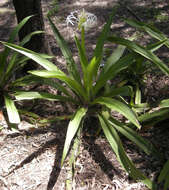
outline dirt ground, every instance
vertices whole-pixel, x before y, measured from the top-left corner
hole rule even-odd
[[[22,130],[13,132],[6,130],[0,131],[0,190],[65,190],[65,180],[68,179],[68,166],[67,161],[62,169],[60,169],[60,161],[65,138],[67,123],[66,121],[59,122],[40,128],[35,128],[31,130],[27,130],[29,124],[23,119],[21,126]],[[117,161],[115,156],[111,150],[110,146],[102,135],[97,138],[93,136],[84,135],[80,149],[80,153],[77,160],[74,180],[73,185],[73,190],[147,190],[144,184],[132,180],[123,170]],[[118,10],[111,28],[111,32],[124,37],[128,37],[134,33],[135,29],[128,26],[123,20],[125,18],[132,18],[137,17],[145,22],[155,22],[155,25],[169,37],[169,13],[168,15],[169,5],[167,0],[126,0]],[[96,28],[92,29],[87,33],[86,42],[87,47],[90,57],[98,35],[114,5],[120,1],[117,0],[60,0],[58,14],[53,19],[64,37],[68,42],[74,55],[74,59],[78,61],[77,53],[73,39],[73,29],[67,26],[65,21],[70,12],[75,10],[84,9],[96,15],[98,20],[98,24]],[[163,164],[154,158],[146,155],[130,142],[124,138],[123,140],[126,152],[140,170],[153,180],[157,182],[157,177]],[[166,121],[140,134],[152,142],[164,155],[166,159],[169,159],[169,129],[169,121]],[[147,76],[147,91],[146,98],[154,101],[169,97],[169,78],[157,72]],[[16,24],[15,14],[11,0],[0,0],[0,8],[4,8],[4,12],[0,12],[0,40],[6,41],[11,30]],[[55,41],[47,20],[45,16],[50,6],[50,0],[42,0],[42,5],[44,17],[46,36],[50,49],[50,53],[55,55],[58,67],[65,69],[65,64],[60,51]],[[41,102],[36,106],[35,110],[43,115],[59,115],[65,112],[64,108],[58,104],[45,102]],[[159,53],[161,58],[165,61],[169,60],[167,48],[162,48]],[[91,122],[87,125],[94,127],[94,122]],[[158,190],[163,190],[162,185],[159,184]],[[148,36],[144,36],[144,40],[149,40]],[[166,15],[161,18],[160,15]],[[41,110],[44,110],[43,114]]]

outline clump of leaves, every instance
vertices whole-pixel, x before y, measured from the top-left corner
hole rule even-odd
[[[154,54],[154,52],[160,48],[161,46],[165,45],[169,48],[169,41],[165,35],[157,29],[154,27],[149,25],[142,22],[130,20],[126,20],[127,23],[145,32],[146,32],[152,37],[158,40],[157,42],[146,45],[146,47],[140,45],[130,40],[119,38],[112,36],[111,36],[107,39],[111,42],[127,47],[127,51],[128,51],[133,55],[133,59],[132,62],[128,68],[128,69],[123,72],[121,76],[122,77],[122,81],[119,85],[121,86],[125,84],[130,84],[133,88],[133,98],[131,101],[131,105],[135,107],[134,110],[138,112],[143,111],[150,108],[148,104],[147,103],[143,103],[141,102],[142,98],[141,88],[144,87],[145,74],[150,71],[152,63],[160,69],[164,74],[169,75],[169,69],[167,65]]]
[[[26,64],[26,61],[30,58],[23,56],[22,56],[17,52],[12,52],[10,51],[12,50],[7,47],[5,47],[3,51],[0,52],[0,101],[0,108],[2,111],[5,106],[8,115],[8,119],[10,123],[18,123],[20,122],[20,118],[14,102],[14,96],[11,95],[14,93],[16,87],[13,83],[16,78],[16,72],[18,73],[21,68]],[[22,20],[14,29],[9,37],[8,43],[14,43],[14,41],[20,30],[24,25],[31,17],[32,16],[29,16]],[[22,46],[29,41],[32,36],[36,34],[42,33],[42,31],[35,31],[37,32],[33,32],[28,35],[21,41],[19,45]]]
[[[132,26],[138,29],[147,33],[153,38],[159,41],[157,42],[160,43],[162,41],[164,41],[164,45],[169,48],[169,40],[165,34],[154,26],[149,24],[143,23],[145,22],[141,22],[134,20],[128,20],[130,19],[126,20],[127,23]],[[156,64],[161,70],[162,71],[166,74],[169,75],[169,72],[167,68],[168,68],[165,64],[165,66],[161,64],[160,65],[160,61],[157,65],[157,58],[156,59]],[[153,49],[153,46],[152,47]]]
[[[168,119],[169,117],[169,99],[165,99],[157,103],[153,106],[159,109],[158,110],[150,113],[147,113],[140,115],[138,119],[145,127],[151,127],[160,122]],[[142,22],[131,20],[126,20],[127,23],[134,27],[135,27],[140,30],[148,33],[151,37],[157,39],[155,40],[159,40],[154,44],[149,45],[147,48],[148,49],[152,52],[158,49],[163,45],[164,45],[169,48],[169,40],[166,36],[165,34],[164,34],[159,30],[153,26]],[[168,176],[169,172],[169,161],[167,161],[164,165],[162,169],[158,178],[158,182],[160,183],[164,181],[164,190],[167,190],[169,186],[169,180]],[[164,74],[169,75],[169,71],[168,67],[161,62],[157,61],[156,64]],[[160,60],[158,59],[157,59],[155,60]]]
[[[70,161],[71,168],[73,167],[77,154],[77,149],[79,145],[81,136],[85,122],[84,122],[86,118],[94,117],[98,119],[100,127],[111,146],[113,151],[116,155],[118,160],[124,169],[128,172],[130,176],[137,180],[141,180],[143,182],[151,189],[155,188],[154,183],[138,170],[126,154],[121,140],[119,134],[120,133],[128,138],[144,151],[148,154],[158,155],[158,153],[155,149],[152,144],[151,144],[140,136],[132,129],[125,124],[117,120],[112,116],[111,111],[115,111],[121,114],[134,125],[139,129],[141,128],[136,115],[130,107],[130,105],[121,97],[124,95],[130,96],[132,90],[129,86],[115,87],[108,83],[109,81],[116,77],[121,71],[128,68],[131,64],[134,56],[130,53],[124,56],[121,47],[115,50],[106,61],[101,70],[99,69],[102,62],[103,54],[104,44],[107,39],[115,10],[114,9],[108,21],[105,25],[100,36],[99,37],[91,60],[88,60],[87,53],[85,47],[85,35],[84,28],[82,25],[81,33],[81,37],[80,41],[75,35],[75,41],[79,54],[81,70],[81,75],[74,60],[70,50],[65,41],[49,17],[49,21],[55,35],[56,40],[61,49],[63,55],[67,63],[67,74],[62,71],[55,65],[40,55],[34,52],[12,44],[4,42],[4,45],[32,59],[47,70],[29,71],[33,75],[25,76],[25,84],[30,82],[47,84],[57,89],[62,92],[61,95],[56,95],[44,92],[27,92],[17,91],[15,95],[17,100],[34,99],[38,98],[47,100],[68,102],[69,103],[75,105],[76,109],[68,125],[65,143],[61,163],[62,167],[72,144],[72,155]],[[136,51],[147,58],[151,57],[146,50],[138,49],[138,46],[132,43]],[[57,78],[60,82],[52,81]],[[124,39],[119,38],[115,39],[120,41]],[[130,46],[131,42],[126,42]],[[66,85],[62,85],[63,82]],[[113,38],[108,39],[112,40]],[[22,83],[24,82],[23,78]]]

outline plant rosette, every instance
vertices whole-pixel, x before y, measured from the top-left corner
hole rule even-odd
[[[83,24],[81,30],[81,37],[80,41],[75,35],[75,42],[78,50],[81,69],[80,73],[78,69],[71,52],[66,42],[50,18],[48,17],[51,27],[52,28],[57,42],[67,63],[67,74],[62,71],[55,65],[47,59],[43,57],[39,54],[16,45],[4,42],[4,45],[32,59],[44,68],[44,70],[29,71],[30,75],[25,77],[25,84],[34,83],[46,84],[59,90],[61,95],[56,95],[45,92],[37,92],[33,91],[27,92],[18,91],[14,94],[17,100],[35,99],[44,99],[54,101],[60,101],[69,103],[76,108],[72,117],[68,125],[61,163],[62,167],[69,151],[72,146],[71,157],[69,161],[73,171],[74,163],[76,159],[79,144],[86,118],[96,117],[99,122],[99,127],[103,132],[118,160],[122,166],[129,174],[132,178],[143,181],[150,189],[155,189],[155,184],[136,168],[132,161],[130,160],[125,152],[119,133],[123,135],[133,142],[146,153],[158,156],[158,151],[154,148],[152,144],[139,135],[125,124],[117,120],[111,115],[111,111],[115,111],[122,115],[137,128],[140,129],[141,125],[139,124],[137,116],[128,103],[124,99],[122,96],[130,96],[132,92],[132,88],[129,86],[115,87],[110,84],[109,81],[116,77],[120,72],[128,68],[128,67],[132,62],[134,56],[130,53],[123,56],[124,48],[117,48],[107,59],[101,70],[100,67],[102,61],[104,49],[104,45],[108,37],[114,14],[115,14],[115,10],[113,10],[99,37],[91,60],[88,59],[85,47],[85,30]],[[57,79],[61,82],[57,82],[52,79]],[[121,38],[116,38],[116,41],[121,40]],[[19,80],[15,83],[19,85],[20,81]],[[24,83],[24,78],[21,82]]]
[[[20,72],[21,68],[27,63],[28,57],[23,56],[17,52],[13,52],[7,47],[5,47],[0,53],[0,104],[0,110],[7,112],[8,119],[6,118],[5,118],[8,123],[11,124],[19,124],[20,122],[20,117],[17,109],[15,105],[15,98],[13,95],[16,89],[16,85],[15,87],[14,82],[15,81],[17,76],[16,73]],[[14,28],[9,37],[8,43],[14,43],[15,40],[19,32],[25,24],[32,16],[29,16],[25,18]],[[20,46],[24,46],[31,38],[34,35],[41,33],[44,33],[41,31],[36,31],[31,33],[24,37],[22,41],[18,43]]]

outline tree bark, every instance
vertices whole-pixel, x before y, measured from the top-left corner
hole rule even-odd
[[[34,31],[41,30],[43,31],[44,29],[44,25],[42,13],[41,4],[41,0],[13,0],[13,4],[15,8],[17,19],[18,23],[26,17],[32,15],[34,15],[23,27],[20,31],[19,34],[19,39],[20,41],[28,34]],[[39,53],[45,53],[46,51],[45,37],[44,34],[37,34],[39,35],[34,35],[31,39],[24,47],[32,50]],[[37,66],[32,60],[30,65],[30,63],[25,66],[24,71],[25,72],[27,72],[29,70],[35,69]]]

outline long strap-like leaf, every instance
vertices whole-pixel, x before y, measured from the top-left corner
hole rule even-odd
[[[14,94],[17,100],[26,100],[41,99],[49,100],[58,101],[69,102],[73,102],[77,104],[79,103],[75,100],[73,98],[59,95],[54,95],[49,93],[43,92],[39,92],[31,91],[27,92],[23,91],[19,91]]]
[[[108,71],[111,66],[117,62],[121,57],[123,55],[124,51],[126,48],[125,46],[119,45],[115,50],[108,58],[106,62],[104,68],[103,66],[104,73]]]
[[[162,170],[161,170],[160,174],[158,178],[158,181],[159,183],[163,181],[164,179],[165,183],[164,186],[164,190],[167,190],[169,186],[169,176],[168,178],[169,172],[169,159],[164,165]]]
[[[16,123],[16,124],[20,123],[20,119],[18,111],[15,106],[14,101],[8,96],[4,96],[5,100],[5,103],[6,107],[9,120],[10,123]]]
[[[14,29],[11,34],[8,41],[9,43],[13,43],[15,39],[15,38],[18,34],[20,30],[24,25],[32,16],[27,16],[29,17],[24,18]],[[10,49],[6,47],[2,53],[1,52],[0,65],[0,75],[2,80],[3,76],[4,73],[3,73],[6,66],[6,61],[8,60],[6,60],[8,55],[10,51]]]
[[[169,118],[169,109],[167,108],[164,108],[160,109],[151,113],[146,113],[139,116],[138,119],[142,126],[152,126],[159,122]],[[128,126],[131,126],[130,122]],[[144,127],[143,128],[144,130]]]
[[[69,150],[70,146],[72,140],[76,134],[79,128],[83,118],[85,115],[87,111],[87,109],[85,108],[81,108],[77,110],[74,116],[74,117],[69,123],[66,136],[66,140],[65,141],[63,153],[61,162],[61,166],[63,166],[63,163],[66,157]]]
[[[85,90],[84,90],[83,86],[80,85],[82,84],[77,83],[79,82],[75,80],[68,76],[64,73],[60,71],[49,71],[44,70],[40,71],[34,71],[28,72],[34,75],[46,78],[56,78],[66,83],[75,93],[78,97],[83,97],[84,101],[85,100],[87,99]]]
[[[98,60],[96,62],[92,61],[93,66],[92,67],[91,66],[92,70],[90,68],[90,71],[93,77],[95,78],[98,73],[99,66],[101,62],[103,53],[103,48],[106,40],[110,31],[110,29],[113,19],[114,16],[117,8],[117,6],[113,8],[111,15],[110,15],[108,20],[106,24],[105,24],[100,36],[99,37],[97,41],[95,51],[94,49],[94,54],[92,59]]]
[[[129,106],[123,103],[118,100],[106,97],[100,97],[93,101],[95,102],[92,103],[97,104],[99,104],[104,105],[110,109],[118,112],[122,114],[123,115],[136,126],[139,128],[141,128],[141,127],[134,112],[128,107]]]
[[[145,23],[133,20],[127,19],[126,22],[130,25],[137,28],[147,32],[148,34],[154,38],[159,40],[161,41],[165,40],[165,44],[169,49],[169,39],[158,29],[153,26],[149,25],[150,24],[145,24]]]
[[[5,77],[5,81],[8,80],[11,75],[12,74],[13,74],[14,69],[18,66],[19,62],[18,56],[18,52],[15,52],[12,56],[9,62],[8,63],[6,70]],[[36,31],[34,32],[33,32],[25,36],[23,40],[21,41],[19,45],[22,46],[26,44],[31,38],[33,35],[44,33],[45,32],[40,31]]]
[[[51,17],[48,17],[51,27],[55,35],[55,38],[59,46],[66,61],[68,70],[69,72],[73,77],[75,79],[80,83],[81,81],[79,73],[77,67],[76,63],[74,61],[73,56],[66,42],[59,32],[58,30],[50,18]]]
[[[146,153],[149,155],[150,154],[152,154],[157,157],[160,157],[159,151],[157,151],[155,147],[150,142],[145,139],[132,129],[128,127],[124,124],[116,120],[112,117],[110,117],[109,120],[110,124],[118,131],[133,142]]]
[[[127,156],[125,152],[121,141],[115,129],[111,126],[110,125],[106,119],[103,115],[99,115],[98,118],[99,116],[100,123],[104,133],[107,139],[116,155],[123,168],[128,172],[131,177],[137,180],[141,180],[144,183],[151,189],[155,188],[155,187],[152,181],[150,180],[145,176],[136,168],[132,162]]]
[[[17,86],[26,86],[32,84],[39,84],[43,85],[42,84],[51,86],[51,87],[56,89],[63,93],[67,96],[71,97],[72,96],[70,92],[68,91],[66,87],[62,86],[64,85],[59,83],[60,82],[55,81],[52,79],[48,79],[32,75],[27,75],[25,76],[20,78],[14,81],[11,85],[16,87]]]
[[[5,46],[16,51],[17,52],[18,52],[28,57],[33,60],[40,65],[46,69],[50,71],[59,71],[59,70],[56,65],[55,65],[51,62],[49,61],[45,58],[39,54],[33,51],[27,49],[20,46],[5,42],[2,42]]]
[[[131,96],[133,92],[133,90],[131,86],[121,86],[123,87],[114,88],[110,88],[109,91],[104,94],[105,97],[109,97],[120,96],[118,95],[123,96]]]
[[[131,64],[133,59],[133,55],[129,54],[124,57],[123,57],[120,59],[109,68],[107,72],[104,72],[104,70],[101,72],[99,77],[97,81],[95,86],[94,87],[94,91],[93,89],[95,96],[101,88],[104,87],[108,80],[110,80],[116,76],[119,72],[125,69]]]
[[[83,47],[80,42],[76,36],[75,38],[76,46],[77,46],[79,54],[81,67],[82,69],[83,77],[83,81],[85,89],[87,90],[88,86],[88,82],[87,84],[88,78],[88,73],[87,71],[88,61],[84,47],[83,48],[84,44]]]
[[[66,186],[67,186],[66,190],[70,190],[68,189],[72,190],[73,181],[74,177],[75,166],[76,166],[75,164],[77,157],[79,153],[80,146],[81,140],[81,134],[83,127],[84,126],[80,126],[77,132],[77,134],[75,138],[74,137],[74,141],[72,147],[71,155],[69,159],[69,164],[70,168],[68,172],[67,171],[68,175],[68,179],[66,181]],[[82,121],[80,125],[83,125],[83,123]]]
[[[132,41],[117,37],[112,36],[107,39],[111,42],[112,42],[123,45],[127,47],[133,51],[139,54],[156,64],[161,70],[162,71],[166,74],[169,75],[169,67],[162,62],[157,56],[150,51],[143,47],[133,42]]]

